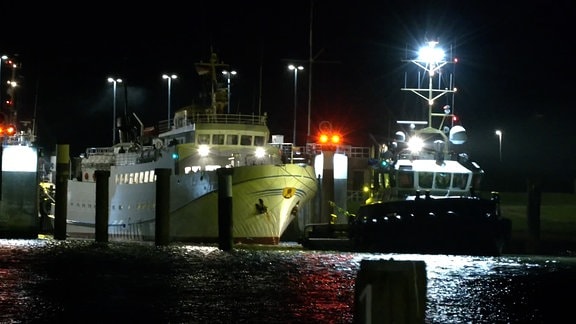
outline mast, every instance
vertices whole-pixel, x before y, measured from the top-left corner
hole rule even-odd
[[[314,1],[312,0],[310,2],[310,16],[309,39],[309,79],[308,86],[309,84],[308,95],[308,104],[307,125],[307,143],[310,138],[311,113],[312,89],[312,81],[313,51],[313,5]]]
[[[402,61],[413,63],[424,71],[425,76],[420,80],[420,73],[418,73],[418,87],[414,88],[409,88],[405,79],[405,86],[400,90],[412,92],[423,99],[428,103],[428,121],[404,121],[398,123],[421,124],[428,124],[424,129],[419,130],[420,133],[428,133],[441,135],[445,143],[445,151],[447,151],[448,141],[448,133],[455,117],[451,105],[444,105],[441,112],[435,112],[435,103],[437,99],[448,94],[454,94],[457,90],[453,85],[453,77],[451,72],[447,77],[443,75],[442,68],[449,64],[455,64],[457,60],[448,61],[444,52],[441,48],[437,47],[438,41],[428,41],[424,47],[420,49],[417,58]],[[436,127],[433,123],[434,117],[441,119],[440,123]],[[427,87],[422,87],[426,81],[427,74]],[[447,125],[447,120],[451,122]]]

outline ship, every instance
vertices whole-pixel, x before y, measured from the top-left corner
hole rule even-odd
[[[45,218],[38,212],[39,183],[43,183],[43,148],[38,145],[35,130],[35,118],[31,120],[22,119],[19,97],[21,86],[19,82],[20,75],[17,71],[22,67],[16,55],[11,58],[3,54],[0,58],[0,73],[0,134],[0,237],[4,238],[35,239],[46,228],[42,226],[50,220]]]
[[[413,199],[420,195],[435,198],[457,196],[473,197],[477,195],[480,188],[484,172],[477,162],[473,161],[463,147],[467,141],[467,132],[454,110],[454,100],[457,89],[454,84],[454,65],[458,62],[458,58],[448,58],[444,50],[439,47],[437,41],[428,41],[420,50],[416,58],[403,61],[417,68],[411,79],[407,72],[402,90],[414,94],[424,101],[425,118],[414,120],[396,120],[399,129],[395,132],[392,140],[379,146],[379,155],[372,160],[376,176],[373,188],[374,194],[368,199],[367,204],[381,201]],[[446,100],[439,104],[442,98]]]
[[[312,228],[305,239],[305,245],[316,247],[335,238],[344,239],[346,248],[356,251],[413,253],[500,255],[511,236],[511,222],[501,214],[499,193],[495,191],[482,195],[480,185],[485,172],[469,155],[463,147],[467,140],[466,130],[454,111],[454,96],[458,89],[454,86],[453,66],[458,60],[446,54],[440,47],[438,41],[428,41],[413,59],[403,60],[409,67],[416,67],[412,80],[407,75],[401,91],[407,91],[424,100],[423,119],[397,121],[398,129],[389,140],[379,144],[375,154],[368,162],[368,169],[372,172],[371,189],[368,198],[348,220],[348,224],[328,224]]]
[[[108,234],[111,240],[155,240],[157,169],[169,169],[169,240],[175,242],[216,243],[219,237],[218,217],[219,197],[218,169],[227,168],[232,176],[230,191],[232,198],[232,237],[235,244],[254,244],[277,245],[288,228],[309,206],[318,189],[314,166],[306,159],[295,159],[293,143],[284,143],[282,135],[272,135],[267,125],[268,117],[266,113],[252,114],[231,113],[229,108],[230,90],[219,77],[226,64],[219,62],[217,54],[211,53],[209,61],[196,63],[196,72],[210,84],[209,105],[198,104],[181,108],[154,133],[154,127],[144,127],[137,115],[132,116],[139,127],[119,127],[139,130],[125,133],[120,131],[119,142],[109,147],[89,147],[82,156],[74,159],[75,168],[67,184],[67,235],[71,237],[95,237],[95,227],[97,171],[109,171],[108,192],[109,213]]]

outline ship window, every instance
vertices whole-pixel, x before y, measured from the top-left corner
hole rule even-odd
[[[219,145],[223,145],[224,143],[224,139],[225,135],[221,134],[214,134],[212,137],[212,144]]]
[[[468,174],[462,173],[455,173],[453,177],[453,187],[462,189],[466,189],[468,180]]]
[[[226,144],[229,145],[238,145],[238,135],[227,135],[226,138]]]
[[[242,135],[241,138],[241,145],[246,146],[252,145],[252,136],[248,135]]]
[[[210,140],[210,135],[208,134],[198,134],[198,144],[209,144]]]
[[[401,188],[412,188],[413,186],[414,181],[413,177],[413,173],[403,172],[399,172],[398,177],[398,186]]]
[[[438,172],[435,176],[435,187],[441,189],[446,189],[449,187],[450,183],[450,173]]]
[[[433,173],[431,172],[419,172],[418,175],[418,179],[419,187],[422,188],[432,188],[433,180]]]
[[[255,136],[254,139],[254,145],[257,146],[263,146],[264,144],[264,137],[262,136]]]

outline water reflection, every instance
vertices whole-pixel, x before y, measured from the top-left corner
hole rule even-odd
[[[159,247],[146,243],[117,243],[99,244],[89,241],[0,240],[0,322],[186,322],[288,322],[353,323],[355,281],[362,260],[422,260],[426,263],[427,283],[426,323],[447,323],[548,322],[568,317],[576,299],[569,294],[576,287],[575,258],[514,256],[492,257],[351,253],[323,251],[305,251],[294,245],[271,248],[239,247],[230,252],[219,251],[216,246],[174,245]]]

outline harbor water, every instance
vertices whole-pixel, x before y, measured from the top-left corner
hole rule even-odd
[[[295,243],[283,243],[277,247],[255,246],[236,246],[230,251],[219,250],[217,246],[176,244],[157,246],[152,243],[132,242],[99,243],[87,240],[70,240],[38,239],[32,240],[0,239],[0,323],[135,323],[139,322],[156,323],[353,323],[355,283],[362,260],[423,260],[426,266],[426,323],[550,323],[573,317],[573,307],[576,303],[576,258],[509,255],[494,257],[438,255],[380,254],[305,250]]]

